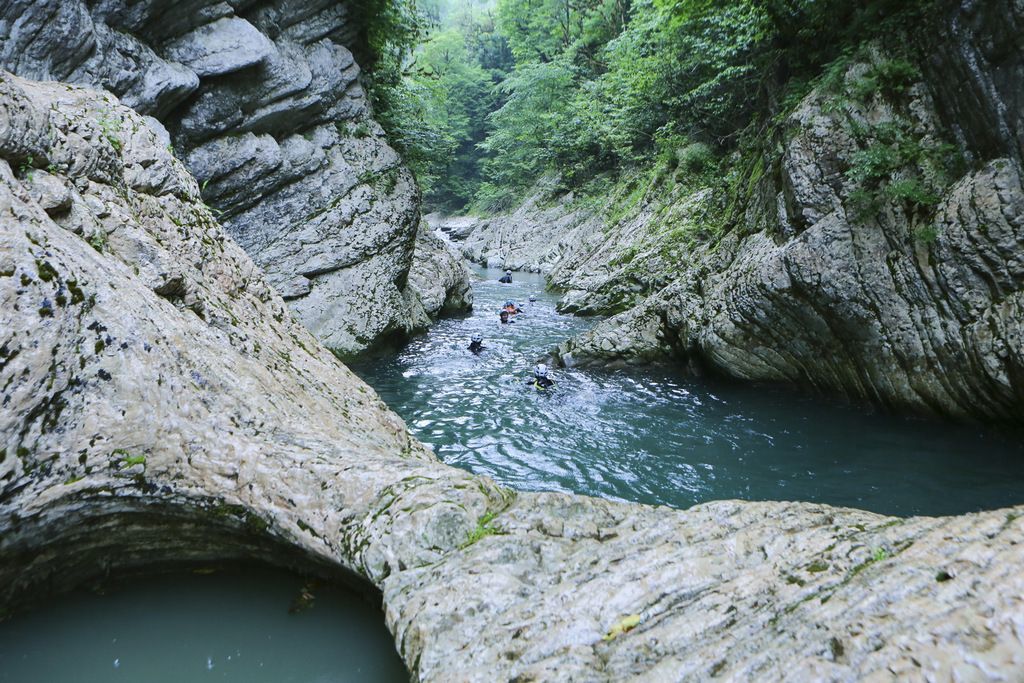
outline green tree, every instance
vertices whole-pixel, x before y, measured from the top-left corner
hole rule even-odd
[[[798,100],[826,65],[868,41],[914,33],[936,0],[428,0],[420,25],[433,24],[389,96],[375,98],[385,105],[384,123],[417,172],[429,204],[457,209],[473,198],[481,209],[508,206],[544,174],[556,174],[567,186],[580,186],[594,178],[648,166],[694,143],[707,153],[702,164],[735,148],[743,140],[764,138],[752,124],[766,125],[780,109]]]

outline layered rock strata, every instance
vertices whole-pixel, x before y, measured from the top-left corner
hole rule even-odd
[[[560,196],[552,192],[551,179],[545,178],[537,185],[524,202],[509,214],[477,218],[472,217],[450,218],[432,215],[427,218],[437,229],[446,230],[456,242],[467,259],[484,266],[525,271],[549,273],[556,267],[561,258],[581,248],[575,240],[595,233],[602,220],[592,212],[578,209],[572,202],[572,196]]]
[[[387,623],[414,678],[422,681],[565,680],[906,680],[1012,679],[1024,666],[1024,576],[1024,508],[945,518],[898,519],[810,504],[717,502],[681,511],[550,493],[516,493],[444,464],[408,435],[400,419],[293,318],[251,259],[224,233],[200,198],[199,188],[148,121],[95,92],[58,84],[38,84],[0,76],[0,605],[5,609],[110,572],[169,563],[246,558],[352,571],[382,590]],[[120,121],[111,132],[101,120]]]
[[[409,288],[414,291],[426,314],[432,316],[447,314],[452,315],[464,312],[472,307],[473,295],[468,269],[464,261],[443,235],[439,235],[425,222],[420,225],[415,246],[417,256],[409,273]]]
[[[0,65],[26,77],[66,81],[104,88],[141,113],[157,117],[170,132],[174,148],[200,182],[203,195],[230,234],[252,256],[303,323],[329,346],[345,353],[360,352],[382,337],[419,330],[428,322],[407,279],[414,260],[419,198],[412,176],[386,142],[382,129],[372,120],[358,66],[347,46],[355,44],[362,30],[348,4],[325,0],[234,1],[190,0],[186,3],[61,0],[33,1],[0,1]]]
[[[747,380],[783,381],[869,400],[892,408],[1019,424],[1024,423],[1024,205],[1019,95],[1024,78],[1024,50],[1011,27],[1024,25],[1020,3],[959,3],[936,15],[935,41],[921,79],[888,90],[870,85],[894,58],[876,50],[848,69],[839,93],[823,87],[810,94],[787,118],[780,138],[760,159],[732,159],[741,178],[730,206],[724,206],[709,189],[677,169],[678,184],[654,175],[625,185],[606,207],[576,209],[570,201],[532,199],[512,215],[483,220],[463,243],[464,254],[477,260],[544,270],[553,285],[566,290],[562,310],[617,315],[558,349],[565,364],[624,364],[671,358]]]

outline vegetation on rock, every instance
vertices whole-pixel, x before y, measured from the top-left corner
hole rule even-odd
[[[871,41],[888,40],[901,47],[936,1],[862,0],[858,2],[795,0],[709,2],[705,0],[485,0],[462,3],[434,0],[419,10],[424,40],[406,60],[401,82],[379,81],[375,98],[386,109],[378,114],[417,173],[428,203],[446,210],[469,208],[488,213],[514,205],[544,174],[555,174],[562,189],[601,196],[613,182],[654,166],[670,173],[697,174],[742,162],[759,152],[783,117],[817,82],[841,82],[854,55]],[[877,91],[890,98],[905,92],[919,72],[912,62],[901,57],[877,64],[854,85],[858,96],[867,98]],[[889,194],[922,206],[932,203],[933,194],[923,184],[903,183],[889,188]],[[888,158],[862,162],[877,174],[909,161],[902,146]]]

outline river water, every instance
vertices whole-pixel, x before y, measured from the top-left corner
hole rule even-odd
[[[499,270],[477,270],[474,312],[469,317],[443,320],[393,355],[373,358],[353,367],[445,462],[492,478],[515,489],[569,491],[609,498],[685,508],[703,501],[723,499],[814,501],[902,516],[952,514],[1024,503],[1024,448],[1019,435],[881,414],[870,409],[804,396],[778,387],[745,385],[687,377],[664,368],[639,371],[552,370],[557,390],[542,395],[525,385],[534,363],[559,342],[590,327],[595,321],[556,313],[557,296],[546,292],[540,275],[516,274],[513,285],[498,285]],[[496,311],[510,297],[525,309],[512,324],[500,325]],[[477,357],[466,349],[473,332],[483,334],[486,350]]]
[[[191,683],[200,681],[246,683],[396,683],[408,681],[408,675],[385,626],[381,609],[346,589],[324,586],[313,588],[313,606],[293,614],[289,609],[305,583],[300,577],[279,571],[250,568],[243,572],[169,575],[135,579],[111,588],[103,595],[82,591],[56,599],[50,604],[0,623],[0,683]]]

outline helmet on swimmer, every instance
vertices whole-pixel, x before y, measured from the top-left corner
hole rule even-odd
[[[506,300],[504,306],[506,307],[515,306],[515,304],[513,300]]]
[[[546,364],[538,364],[534,371],[535,376],[540,377],[547,377],[548,373],[548,368]]]
[[[512,274],[512,272],[511,270],[507,270],[506,269],[505,274],[510,275]]]
[[[475,343],[479,343],[482,342],[482,335],[478,333],[471,335],[471,341]]]
[[[536,295],[531,294],[529,297],[529,301],[531,302],[535,302],[537,299]]]

